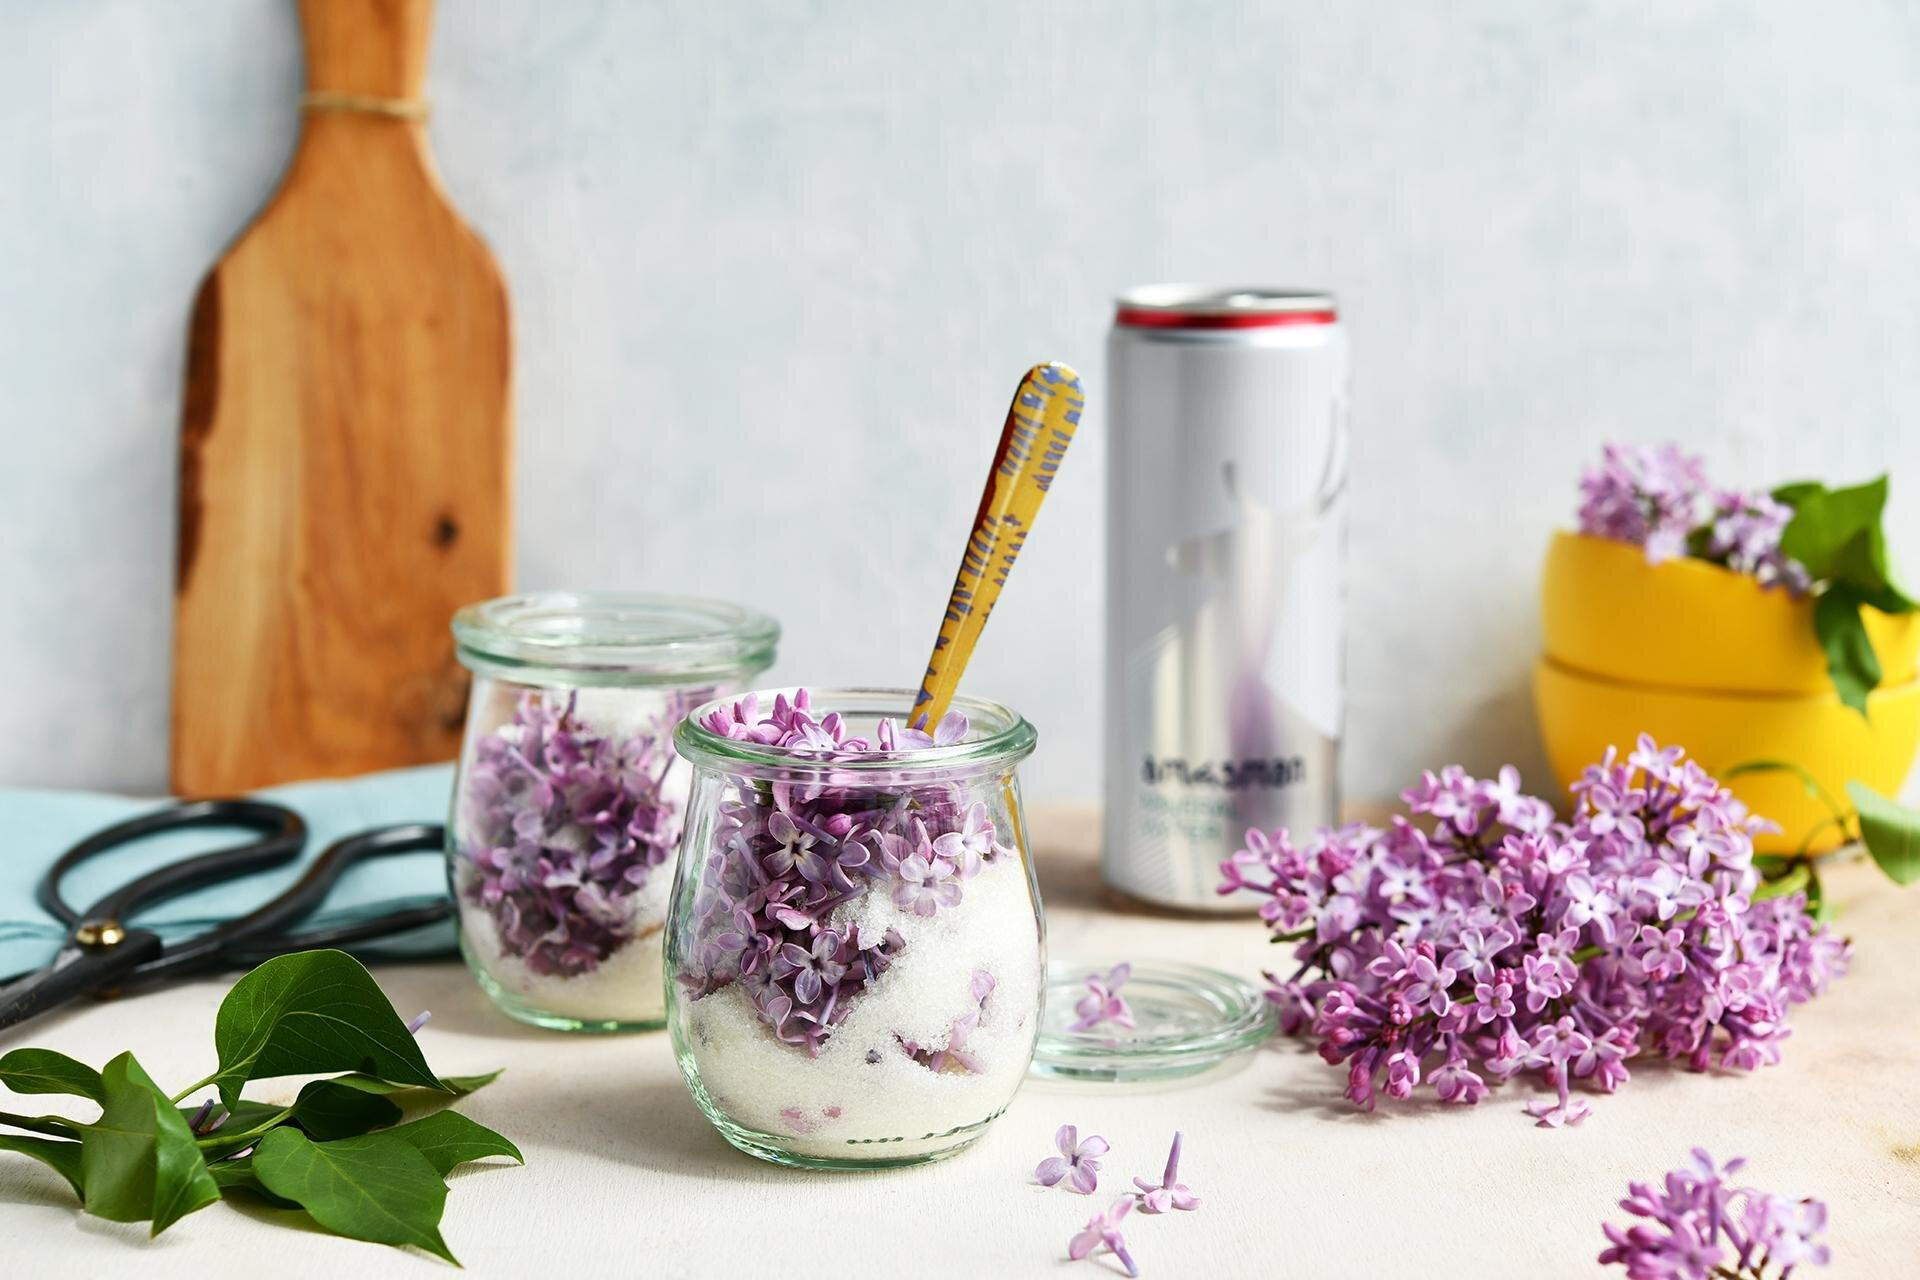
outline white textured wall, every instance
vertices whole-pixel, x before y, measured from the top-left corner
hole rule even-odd
[[[1516,760],[1540,775],[1524,677],[1537,638],[1531,587],[1546,530],[1570,515],[1577,469],[1606,437],[1690,437],[1735,481],[1896,470],[1896,544],[1920,547],[1920,75],[1920,12],[1903,3],[1122,3],[847,3],[444,0],[433,59],[434,141],[450,190],[502,259],[517,308],[521,583],[689,590],[755,600],[787,622],[784,680],[911,682],[920,669],[1012,380],[1034,358],[1062,358],[1088,373],[1094,412],[1000,609],[970,683],[1027,711],[1044,733],[1029,783],[1042,799],[1093,799],[1099,762],[1101,365],[1108,296],[1128,283],[1171,278],[1321,283],[1339,291],[1356,337],[1349,790],[1384,793],[1426,763]],[[176,424],[186,307],[198,277],[269,191],[295,134],[300,62],[291,0],[0,0],[0,663],[9,709],[0,780],[153,788],[163,779]]]

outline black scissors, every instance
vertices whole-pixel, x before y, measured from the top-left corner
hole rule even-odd
[[[285,891],[245,914],[169,943],[155,932],[128,924],[137,912],[208,885],[282,866],[300,856],[309,831],[299,814],[281,805],[255,799],[217,799],[184,803],[111,825],[73,846],[50,866],[37,886],[38,904],[70,930],[56,957],[45,968],[19,975],[0,988],[0,1030],[82,995],[113,995],[186,974],[258,963],[275,955],[317,947],[347,947],[439,923],[452,915],[451,899],[400,908],[366,921],[294,933],[292,927],[316,911],[345,872],[365,859],[444,848],[444,828],[438,824],[409,823],[377,828],[336,841]],[[239,827],[257,833],[245,843],[182,859],[138,876],[79,912],[61,894],[61,881],[74,867],[104,852],[163,832],[192,827]]]

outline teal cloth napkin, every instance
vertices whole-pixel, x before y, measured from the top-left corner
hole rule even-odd
[[[452,765],[438,765],[379,773],[353,779],[292,784],[256,793],[299,812],[310,828],[302,859],[283,867],[207,887],[158,905],[134,920],[165,938],[178,937],[250,910],[287,887],[335,840],[381,824],[446,821],[452,784]],[[66,932],[35,902],[35,888],[46,867],[69,847],[100,829],[165,803],[92,792],[0,787],[0,978],[40,967],[52,958]],[[298,928],[343,924],[448,897],[444,853],[420,852],[369,860],[349,870],[317,912]],[[78,868],[63,881],[63,896],[79,910],[138,874],[180,858],[230,845],[250,834],[230,827],[169,832],[103,854]],[[382,953],[426,956],[451,953],[455,936],[450,922],[376,944]]]

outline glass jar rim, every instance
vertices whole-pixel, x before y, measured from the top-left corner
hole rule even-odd
[[[758,699],[763,710],[770,710],[776,696],[795,697],[797,686],[719,697],[694,709],[674,730],[675,748],[696,764],[708,763],[740,773],[772,768],[786,774],[820,773],[899,774],[928,770],[982,770],[1013,763],[1031,754],[1037,743],[1037,730],[1023,717],[1002,704],[962,695],[954,696],[951,707],[969,718],[969,740],[947,745],[849,754],[808,747],[783,747],[724,737],[700,724],[705,717],[749,696]],[[913,690],[871,687],[807,688],[812,706],[819,718],[836,711],[843,716],[892,716],[904,725],[917,693]]]
[[[644,593],[546,591],[500,597],[464,607],[455,614],[451,625],[460,662],[477,673],[523,679],[549,672],[577,684],[675,684],[731,676],[752,676],[766,669],[774,659],[781,628],[771,616],[737,605],[712,599]]]

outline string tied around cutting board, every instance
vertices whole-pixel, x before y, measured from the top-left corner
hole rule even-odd
[[[390,97],[331,91],[307,91],[300,97],[300,108],[303,113],[328,112],[350,112],[411,121],[425,121],[430,113],[430,104],[423,99]]]

